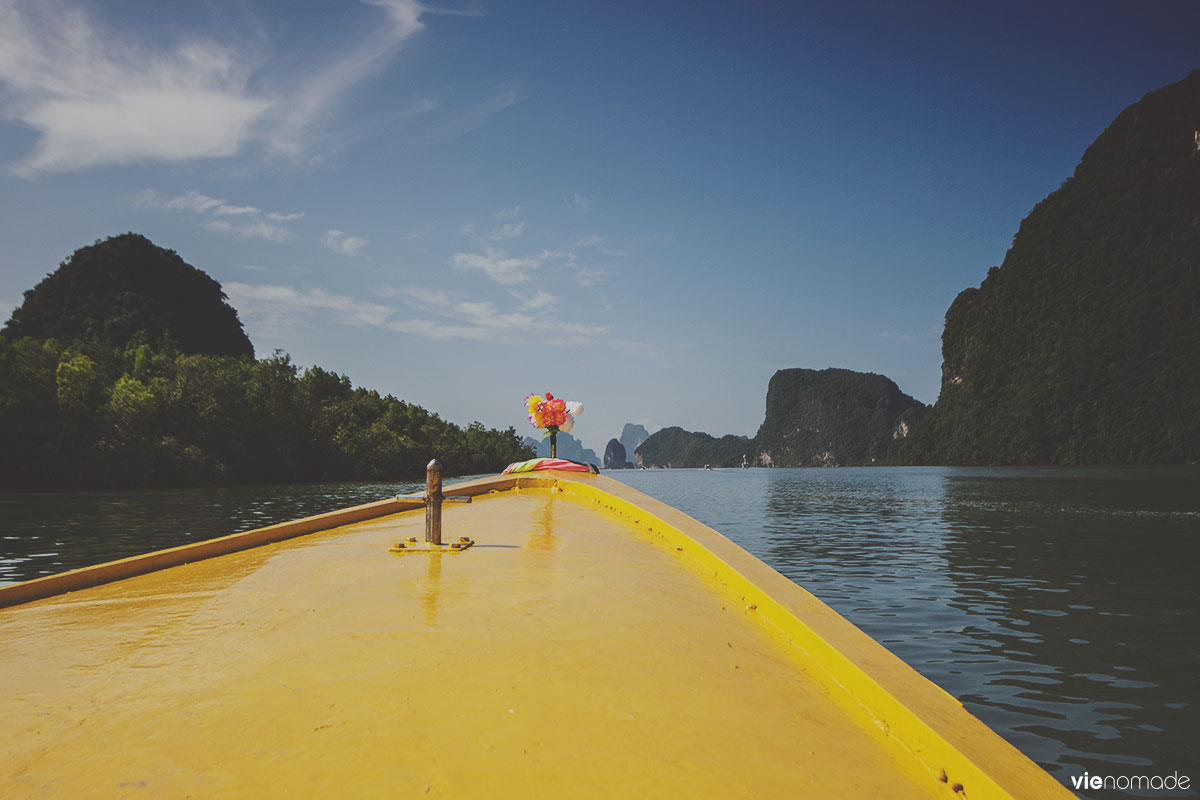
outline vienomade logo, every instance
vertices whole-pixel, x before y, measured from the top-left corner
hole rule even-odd
[[[1085,772],[1080,776],[1071,776],[1070,780],[1076,790],[1085,789],[1099,790],[1104,789],[1131,790],[1186,790],[1190,788],[1190,777],[1180,775],[1176,772],[1166,776],[1108,776],[1093,775]]]

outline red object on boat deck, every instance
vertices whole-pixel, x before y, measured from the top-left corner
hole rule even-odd
[[[594,465],[558,458],[536,458],[523,462],[519,462],[511,464],[503,470],[502,474],[506,474],[547,470],[557,470],[579,472],[587,472],[598,474],[598,468]]]

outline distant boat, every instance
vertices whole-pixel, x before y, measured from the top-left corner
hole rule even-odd
[[[0,796],[119,797],[145,786],[155,796],[502,797],[871,797],[1070,798],[1065,788],[938,688],[825,604],[714,530],[663,503],[605,476],[554,471],[491,477],[395,498],[0,588]],[[442,506],[442,497],[474,502]]]
[[[749,468],[749,463],[748,463],[746,455],[744,453],[741,466],[744,470],[745,469]]]

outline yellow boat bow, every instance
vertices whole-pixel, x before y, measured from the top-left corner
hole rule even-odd
[[[425,530],[420,498],[398,498],[0,589],[0,797],[337,797],[988,798],[1071,797],[1064,787],[967,712],[961,704],[814,597],[707,526],[625,485],[601,476],[545,473],[491,478],[449,486],[445,495],[474,498],[443,509],[446,540],[472,539],[469,550],[396,548]]]

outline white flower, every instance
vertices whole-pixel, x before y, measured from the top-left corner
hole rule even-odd
[[[558,426],[560,432],[569,432],[573,428],[574,422],[574,418],[571,414],[567,414],[566,417],[565,422]]]
[[[583,413],[583,403],[576,401],[568,401],[565,405],[566,412],[571,416],[577,416]]]

